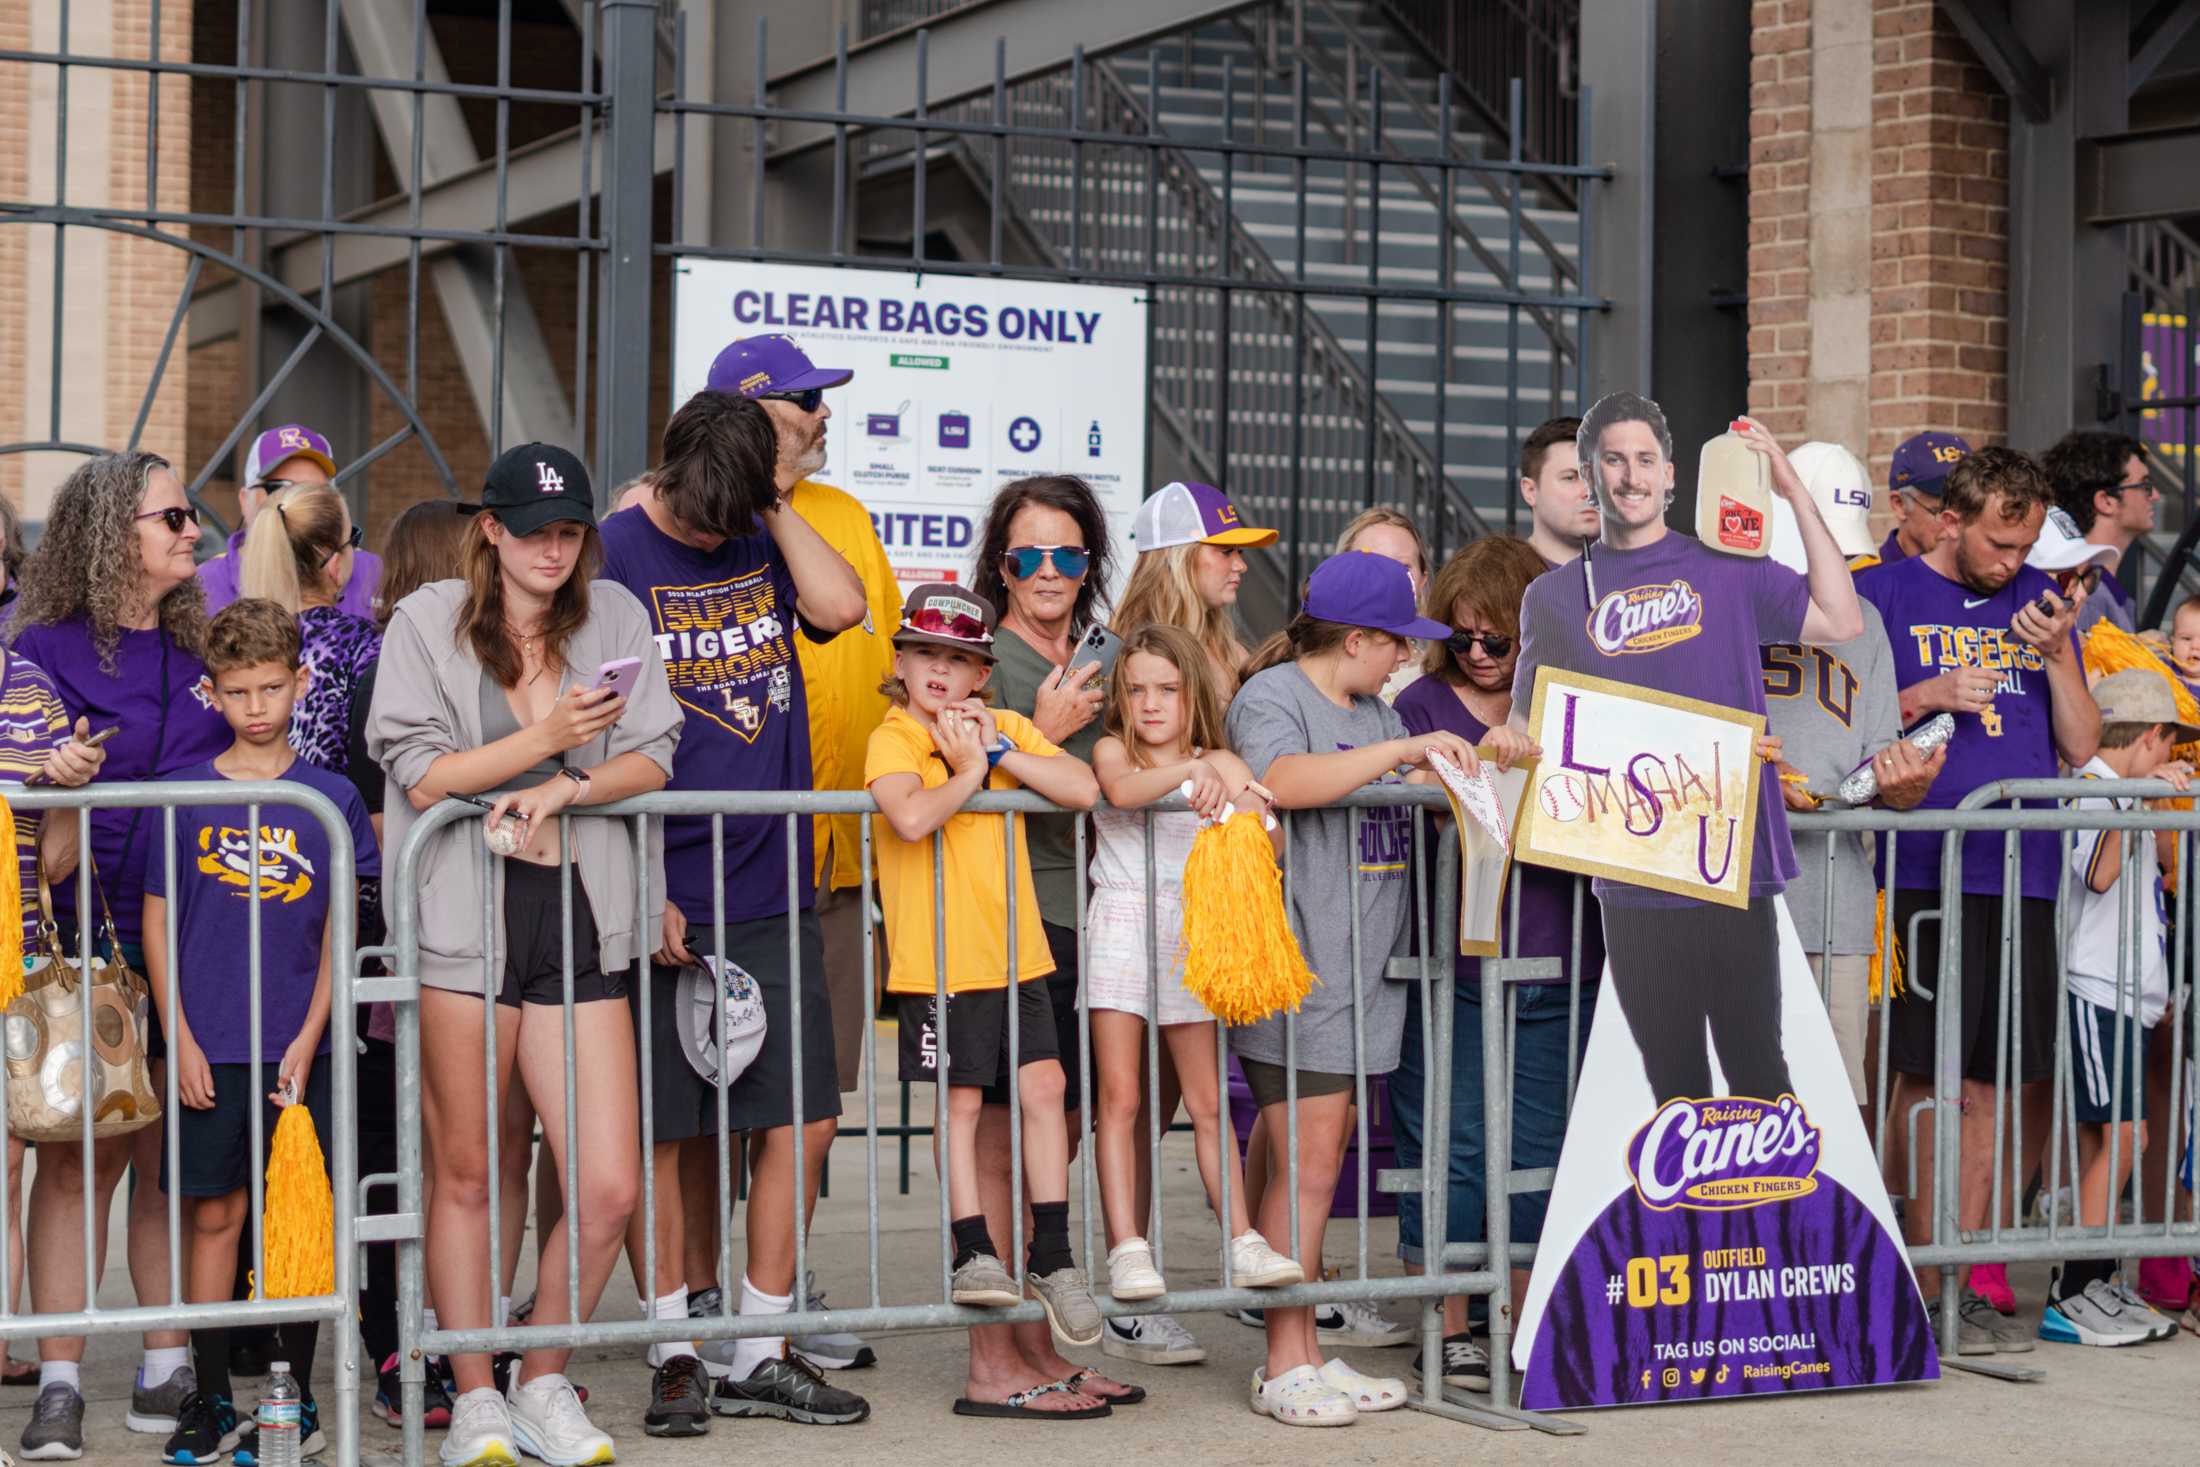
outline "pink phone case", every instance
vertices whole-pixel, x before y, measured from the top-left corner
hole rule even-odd
[[[630,696],[642,661],[638,658],[630,657],[602,663],[594,686],[601,688],[610,688],[621,698]]]

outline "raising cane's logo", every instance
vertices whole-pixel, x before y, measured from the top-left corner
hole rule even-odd
[[[1815,1191],[1822,1136],[1793,1095],[1784,1095],[1776,1102],[1743,1097],[1671,1100],[1634,1135],[1627,1157],[1638,1197],[1651,1209],[1731,1210],[1796,1199]]]
[[[1607,656],[1653,652],[1697,636],[1702,630],[1703,600],[1688,581],[1678,580],[1668,583],[1644,585],[1610,593],[1600,601],[1590,615],[1588,629],[1596,647]]]

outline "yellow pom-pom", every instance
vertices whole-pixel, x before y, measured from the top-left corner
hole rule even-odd
[[[24,992],[23,910],[17,828],[12,811],[4,796],[0,796],[0,827],[7,832],[8,870],[0,875],[0,1013]]]
[[[334,1291],[333,1201],[322,1152],[310,1113],[302,1102],[285,1107],[275,1128],[266,1177],[264,1246],[267,1274],[265,1298],[317,1297]]]
[[[1903,967],[1900,934],[1895,932],[1889,939],[1886,918],[1886,894],[1884,889],[1877,894],[1875,921],[1875,944],[1885,942],[1892,946],[1891,963],[1885,946],[1875,946],[1868,969],[1868,1002],[1875,1005],[1880,1002],[1884,983],[1883,974],[1891,970],[1892,993],[1898,996],[1904,992]]]
[[[2087,634],[2082,644],[2084,665],[2093,680],[2133,668],[2144,668],[2163,678],[2172,691],[2180,722],[2200,727],[2200,699],[2162,656],[2139,638],[2105,620],[2096,624]],[[2178,746],[2173,752],[2180,759],[2200,764],[2200,742]]]
[[[1194,840],[1183,871],[1185,988],[1224,1024],[1247,1025],[1283,1011],[1296,1012],[1315,981],[1291,930],[1283,902],[1280,872],[1260,815],[1241,812],[1220,825],[1203,828]]]

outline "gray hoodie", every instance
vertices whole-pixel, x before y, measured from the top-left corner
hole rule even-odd
[[[399,851],[418,816],[406,796],[440,755],[483,744],[480,712],[481,664],[454,632],[467,593],[464,581],[450,580],[424,585],[399,604],[387,628],[365,733],[369,754],[386,772],[385,850]],[[672,697],[647,614],[625,586],[600,580],[590,583],[590,618],[568,643],[562,689],[592,681],[596,667],[617,657],[640,657],[644,663],[622,718],[597,738],[571,751],[566,762],[587,770],[625,752],[641,752],[670,774],[684,719]],[[420,910],[420,975],[426,986],[479,994],[484,973],[481,822],[469,819],[443,828],[429,843],[414,874]],[[590,903],[601,942],[601,969],[616,974],[656,945],[664,897],[661,826],[650,827],[647,926],[637,933],[636,871],[630,823],[578,816],[572,823],[574,877]],[[507,953],[501,898],[503,862],[492,859],[496,953]],[[385,879],[395,880],[394,859]]]

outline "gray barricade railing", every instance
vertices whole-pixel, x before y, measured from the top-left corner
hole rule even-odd
[[[326,1328],[334,1391],[322,1419],[332,1436],[336,1467],[357,1463],[358,1367],[356,1241],[356,1041],[353,1000],[356,927],[356,858],[346,817],[325,795],[294,781],[101,782],[76,789],[8,786],[8,800],[18,815],[57,810],[75,811],[80,856],[74,876],[79,920],[75,952],[64,955],[85,972],[96,951],[100,898],[82,854],[91,850],[91,811],[135,809],[157,823],[153,837],[169,893],[177,891],[177,811],[212,806],[245,806],[249,828],[242,852],[249,859],[239,959],[247,965],[254,1045],[253,1093],[271,1092],[274,1066],[257,1058],[261,1001],[262,810],[272,806],[295,808],[319,823],[329,842],[328,885],[331,1001],[328,1029],[332,1135],[321,1136],[334,1194],[334,1290],[324,1296],[203,1303],[184,1302],[189,1253],[184,1244],[180,1195],[172,1188],[165,1197],[170,1286],[168,1301],[122,1308],[99,1308],[97,1286],[93,1106],[82,1104],[84,1310],[60,1314],[15,1313],[12,1298],[0,1297],[0,1340],[318,1321]],[[259,1105],[252,1105],[248,1221],[255,1278],[266,1278],[262,1211],[269,1144]],[[179,1099],[176,1066],[166,1065],[157,1124],[170,1174],[179,1173]],[[167,1006],[146,1001],[151,1018],[172,1034],[186,969],[178,964],[176,902],[169,901],[164,934],[172,972]],[[88,1054],[94,1041],[90,984],[79,984],[82,1041]],[[0,1207],[0,1258],[7,1256],[16,1210]],[[0,1149],[0,1196],[13,1196],[22,1180],[7,1176],[4,1149]],[[136,1183],[158,1189],[158,1175]]]
[[[396,977],[362,979],[356,988],[359,1000],[391,1000],[398,1004],[399,1171],[394,1180],[400,1194],[396,1215],[372,1219],[374,1236],[400,1238],[400,1369],[405,1391],[408,1461],[420,1461],[419,1404],[425,1356],[587,1345],[637,1347],[664,1341],[803,1334],[824,1330],[894,1331],[1042,1319],[1040,1307],[1030,1300],[1013,1309],[974,1309],[945,1303],[952,1255],[945,1188],[941,1189],[939,1273],[929,1302],[887,1303],[880,1273],[878,1121],[880,1066],[868,1013],[864,1029],[864,1174],[867,1217],[865,1302],[858,1307],[795,1311],[791,1314],[746,1317],[733,1312],[731,1289],[721,1314],[679,1321],[646,1319],[427,1330],[422,1315],[424,1217],[422,1212],[421,1093],[418,872],[425,844],[453,822],[480,819],[479,808],[447,800],[423,813],[391,864],[386,903]],[[1100,1211],[1093,1159],[1093,1081],[1089,1016],[1079,1004],[1079,1045],[1088,1062],[1080,1066],[1077,1197],[1082,1201],[1085,1265],[1101,1274],[1094,1293],[1104,1315],[1310,1305],[1349,1301],[1424,1301],[1424,1329],[1436,1329],[1436,1302],[1447,1295],[1491,1292],[1492,1276],[1487,1269],[1377,1276],[1369,1266],[1369,1201],[1375,1191],[1400,1189],[1380,1183],[1368,1163],[1368,1081],[1362,1025],[1363,992],[1354,991],[1356,1136],[1360,1161],[1358,1176],[1340,1176],[1339,1192],[1356,1187],[1355,1276],[1254,1291],[1230,1285],[1227,1228],[1218,1226],[1215,1244],[1222,1284],[1208,1288],[1174,1288],[1159,1298],[1121,1305],[1108,1296],[1093,1237]],[[874,876],[874,804],[866,792],[662,792],[560,816],[561,820],[610,819],[625,821],[636,853],[646,852],[656,824],[669,816],[776,818],[789,822],[788,885],[797,886],[795,822],[834,812],[861,814],[861,868],[866,891]],[[1425,996],[1438,978],[1449,993],[1451,957],[1431,952],[1430,932],[1451,930],[1457,898],[1456,841],[1443,840],[1433,913],[1415,898],[1419,941],[1399,944],[1419,955],[1392,957],[1384,980],[1417,982]],[[1331,807],[1410,806],[1441,812],[1447,808],[1441,792],[1421,786],[1359,790]],[[1298,1120],[1295,1109],[1286,1112],[1285,1165],[1271,1184],[1290,1188],[1291,1238],[1270,1241],[1297,1256],[1302,1221],[1298,1215]],[[723,1227],[719,1277],[732,1278],[730,1160],[721,1080],[717,1214]],[[1449,1051],[1441,1048],[1430,1054],[1427,1120],[1432,1155],[1447,1145],[1448,1107],[1440,1098],[1449,1067]],[[1028,792],[981,793],[963,808],[981,814],[1059,814],[1060,808]],[[825,1018],[801,1013],[797,981],[789,1014],[795,1060],[797,1177],[801,1171],[801,1025]],[[876,971],[871,903],[862,903],[864,992],[875,1005],[886,976]],[[639,1211],[646,1220],[646,1269],[655,1273],[655,1182],[645,1161]],[[1421,894],[1432,854],[1421,820],[1416,820],[1406,879]],[[1430,1215],[1442,1224],[1443,1167],[1424,1167],[1418,1185]],[[1021,1200],[1021,1118],[1012,1083],[1010,1108],[1012,1185]],[[1004,1262],[1020,1275],[1023,1249],[1022,1208],[1012,1208],[1012,1237],[1002,1240]],[[695,926],[714,935],[713,950],[723,952],[724,881],[717,878],[713,922]],[[1439,1373],[1433,1373],[1416,1404],[1452,1415],[1466,1414],[1442,1400]],[[934,860],[935,947],[944,948],[942,862]],[[1004,819],[1004,850],[1010,874],[1008,930],[1015,932],[1015,847]],[[807,1226],[796,1217],[795,1278],[803,1278],[808,1262]],[[936,1087],[935,1138],[944,1148],[949,1127],[944,1087]],[[641,1084],[646,1095],[652,1063],[679,1062],[641,1046]],[[641,988],[639,1033],[649,1033],[650,987]],[[643,1104],[641,1145],[646,1159],[653,1129],[649,1106]],[[1294,1029],[1286,1092],[1295,1096],[1298,1070]],[[1154,1166],[1152,1218],[1159,1222],[1162,1168]],[[1019,1041],[1013,1003],[1008,1024],[1012,1068]],[[1355,954],[1361,937],[1358,903],[1349,916]],[[567,1207],[573,1208],[577,1159],[565,1181]],[[1435,1043],[1449,1043],[1448,1005],[1435,1006],[1445,1014]],[[1187,809],[1178,797],[1151,806],[1156,812]],[[489,1175],[497,1175],[495,1127],[491,1126]],[[566,1105],[571,1107],[573,1055],[568,1047]],[[571,1023],[571,953],[568,945],[566,1011]],[[1158,1157],[1159,1124],[1147,1136],[1150,1157]],[[1077,843],[1078,864],[1085,865],[1086,837],[1081,825]],[[637,911],[647,912],[655,894],[636,893]],[[1226,1054],[1227,1034],[1218,1030],[1218,1068]],[[722,825],[713,829],[713,849],[724,852]],[[478,839],[474,847],[483,864],[495,859]],[[1152,1231],[1158,1261],[1165,1246],[1158,1226]],[[937,951],[935,965],[944,997],[944,961]],[[1229,1207],[1229,1168],[1225,1166],[1222,1202]],[[1153,880],[1153,844],[1148,840],[1148,880]],[[1288,898],[1292,874],[1286,857],[1283,874]],[[1078,916],[1082,949],[1084,901],[1081,893]],[[1148,1024],[1148,1056],[1153,1054],[1154,1025]],[[791,945],[798,914],[787,917]],[[1220,1124],[1231,1125],[1225,1096]],[[486,1037],[492,1057],[496,1040],[491,1026]],[[789,952],[799,965],[799,946]]]

